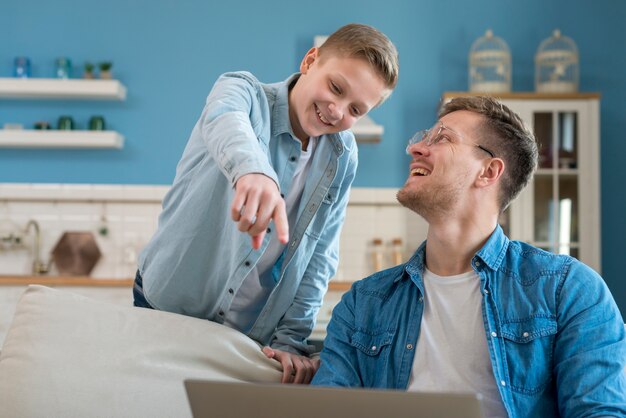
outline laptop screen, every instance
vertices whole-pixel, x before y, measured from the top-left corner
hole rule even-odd
[[[447,393],[425,393],[390,390],[355,389],[319,387],[306,385],[293,385],[220,382],[197,380],[185,380],[185,386],[194,418],[214,417],[219,418],[323,418],[333,417],[350,418],[391,418],[396,417],[461,418],[482,418],[480,396],[475,394]]]

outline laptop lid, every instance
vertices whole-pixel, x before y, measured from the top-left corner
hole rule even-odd
[[[351,418],[388,418],[401,417],[456,418],[482,418],[480,396],[475,394],[424,393],[387,390],[333,388],[304,385],[293,385],[220,382],[201,380],[186,380],[184,383],[194,418],[328,418],[332,417]]]

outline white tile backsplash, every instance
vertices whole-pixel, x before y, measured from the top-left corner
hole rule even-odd
[[[65,231],[92,231],[103,255],[91,274],[97,278],[133,278],[139,252],[155,231],[162,198],[168,190],[167,186],[45,184],[20,184],[2,183],[0,187],[0,238],[12,231],[24,235],[25,243],[22,248],[7,250],[5,245],[0,246],[0,274],[30,274],[32,263],[31,238],[27,239],[24,229],[29,219],[37,220],[41,228],[41,256],[46,263],[49,259],[51,250]],[[373,273],[372,242],[375,238],[383,241],[383,268],[391,267],[393,263],[391,240],[398,238],[403,241],[405,261],[424,238],[426,230],[424,221],[398,204],[395,198],[396,189],[367,188],[354,188],[351,193],[349,205],[340,243],[340,267],[334,280],[351,281],[360,279]],[[98,233],[102,226],[108,227],[108,233],[105,237]]]

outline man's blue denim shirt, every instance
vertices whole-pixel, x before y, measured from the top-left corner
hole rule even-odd
[[[601,277],[591,269],[572,257],[552,254],[523,243],[509,240],[498,226],[481,250],[472,259],[473,268],[480,277],[483,300],[482,307],[485,335],[475,337],[487,339],[494,376],[509,417],[555,417],[626,416],[626,335],[622,318],[613,298]],[[375,274],[354,284],[334,310],[321,356],[321,365],[313,381],[315,385],[405,389],[408,385],[423,312],[423,285],[422,278],[425,256],[425,242],[407,263]]]

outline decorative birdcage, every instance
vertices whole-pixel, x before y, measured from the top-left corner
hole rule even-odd
[[[488,93],[507,92],[511,92],[511,74],[512,70],[510,50],[505,41],[498,37],[493,35],[492,30],[487,30],[484,36],[480,37],[472,44],[469,55],[469,89],[473,92],[483,92]]]
[[[574,92],[578,91],[579,77],[579,59],[578,48],[572,39],[562,35],[558,29],[554,31],[552,36],[542,41],[535,56],[535,87],[537,92],[546,92],[555,93]]]

